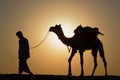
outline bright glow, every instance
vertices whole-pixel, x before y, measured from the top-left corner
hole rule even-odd
[[[62,20],[56,20],[56,22],[54,22],[54,23],[61,24],[61,28],[62,28],[64,34],[68,38],[72,37],[75,34],[73,33],[73,29],[72,29],[73,26],[70,24],[70,22],[66,22],[67,20],[66,20],[63,18]],[[54,46],[55,45],[57,44],[58,46],[61,46],[61,48],[63,48],[63,44],[61,45],[62,42],[60,40],[58,37],[55,33],[54,34],[50,34],[50,37],[51,37],[49,41],[53,46],[52,47],[56,48],[56,46]],[[55,26],[56,24],[52,25]],[[55,44],[53,45],[53,44]],[[53,22],[52,22],[53,23]],[[53,33],[53,32],[52,32]]]
[[[63,24],[62,30],[63,28],[64,35],[67,37],[71,37],[75,34],[73,34],[73,30],[70,28],[73,27],[69,24],[65,24],[64,26]]]

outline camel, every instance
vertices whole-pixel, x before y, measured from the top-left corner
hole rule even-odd
[[[94,62],[94,66],[91,76],[93,76],[97,66],[97,51],[99,51],[100,55],[100,56],[102,59],[104,64],[105,72],[105,76],[107,76],[107,63],[104,55],[104,51],[102,42],[99,40],[97,36],[90,36],[92,37],[88,39],[88,37],[86,40],[85,36],[82,36],[82,35],[78,37],[78,35],[74,35],[73,37],[69,38],[65,37],[61,27],[61,25],[57,25],[50,27],[49,31],[52,32],[54,32],[63,43],[64,44],[71,47],[72,49],[71,54],[68,60],[69,65],[68,70],[68,76],[72,76],[71,63],[73,57],[77,51],[78,50],[80,54],[80,60],[81,68],[81,72],[80,76],[84,76],[83,64],[84,64],[83,58],[83,54],[85,50],[92,50],[92,54]]]

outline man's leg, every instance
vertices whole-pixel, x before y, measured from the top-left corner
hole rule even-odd
[[[29,73],[29,75],[33,75],[33,74],[30,70],[27,63],[27,60],[25,60],[24,63],[24,71],[27,73]]]
[[[21,75],[23,71],[23,64],[22,60],[19,60],[19,72],[18,70],[19,75]]]

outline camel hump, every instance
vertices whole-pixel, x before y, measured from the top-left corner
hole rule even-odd
[[[103,35],[101,32],[100,33],[98,27],[95,27],[93,28],[89,26],[83,27],[81,25],[77,27],[74,31],[75,34],[82,35],[92,35],[97,36],[99,34]]]

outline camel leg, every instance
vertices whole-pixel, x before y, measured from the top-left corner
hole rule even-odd
[[[94,68],[91,76],[93,76],[97,66],[97,49],[92,49],[92,53],[94,61]]]
[[[71,63],[72,59],[76,52],[75,48],[74,50],[73,48],[71,55],[68,60],[69,65],[68,72],[68,76],[71,76],[72,74],[71,67]]]
[[[80,51],[80,57],[81,61],[80,59],[81,69],[81,75],[79,76],[84,76],[84,72],[83,65],[84,64],[83,59],[83,51]]]
[[[107,76],[107,63],[104,55],[104,51],[103,50],[99,50],[101,54],[100,55],[103,61],[105,70],[105,76]]]
[[[105,57],[102,57],[102,59],[104,63],[105,72],[105,76],[107,76],[107,63]]]
[[[105,72],[105,76],[107,76],[107,63],[104,55],[104,51],[102,43],[100,45],[99,52],[104,64]]]

